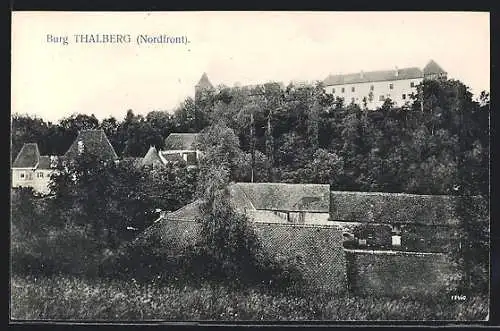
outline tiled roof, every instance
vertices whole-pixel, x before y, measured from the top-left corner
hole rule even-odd
[[[188,204],[177,210],[173,212],[167,213],[163,218],[165,219],[176,220],[193,221],[198,218],[202,216],[201,215],[200,207],[202,203],[202,200],[196,200],[193,202]]]
[[[423,68],[424,75],[435,74],[446,73],[435,61],[431,60],[430,60],[428,64]]]
[[[197,88],[206,89],[212,89],[213,87],[213,86],[209,80],[207,75],[208,74],[204,73],[203,74],[199,81],[196,85],[195,87]]]
[[[125,157],[123,158],[122,158],[121,162],[128,163],[132,165],[133,166],[139,167],[143,164],[142,163],[143,158],[139,157]]]
[[[412,67],[408,68],[402,68],[397,70],[397,76],[396,74],[396,70],[387,70],[353,73],[342,75],[329,75],[324,81],[325,86],[361,83],[383,81],[393,81],[398,80],[419,78],[423,78],[423,74],[422,70],[416,67]]]
[[[165,150],[195,150],[195,143],[199,134],[195,133],[171,133],[165,140]]]
[[[185,162],[185,161],[181,155],[177,153],[171,153],[163,152],[164,151],[160,152],[162,159],[163,157],[164,162]]]
[[[163,163],[158,154],[158,152],[155,147],[151,146],[146,154],[142,160],[141,164],[144,165],[150,165],[163,164]]]
[[[313,184],[296,184],[274,183],[235,183],[234,185],[238,187],[244,193],[238,197],[244,196],[248,199],[255,209],[260,210],[293,211],[318,212],[328,212],[330,199],[329,192],[329,185]]]
[[[38,169],[51,169],[50,163],[50,156],[40,156],[39,161]]]
[[[397,193],[369,192],[357,192],[331,191],[331,209],[330,213],[332,220],[383,223],[414,223],[443,225],[448,224],[454,224],[456,220],[454,209],[456,201],[453,196],[439,195],[420,195]]]
[[[12,167],[17,168],[33,168],[37,165],[39,161],[40,155],[38,147],[36,143],[25,143],[14,161]]]
[[[78,143],[80,140],[83,144],[85,152],[91,153],[100,157],[104,160],[116,160],[118,157],[114,149],[103,130],[81,130],[73,143],[63,157],[68,158],[75,158],[78,154]]]

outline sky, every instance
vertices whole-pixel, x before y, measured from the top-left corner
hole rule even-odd
[[[35,115],[53,123],[74,113],[94,114],[99,120],[111,116],[123,120],[128,109],[144,115],[153,110],[173,111],[185,98],[194,96],[194,86],[205,71],[213,85],[253,84],[274,81],[289,82],[293,80],[311,81],[322,80],[332,74],[411,67],[416,66],[422,68],[431,58],[449,73],[447,77],[463,81],[476,96],[483,90],[490,91],[490,30],[489,13],[485,12],[211,12],[23,12],[12,13],[11,113]],[[75,34],[92,35],[130,35],[130,43],[76,43]],[[183,37],[188,43],[163,43],[137,44],[137,35]],[[55,37],[68,37],[68,45],[56,41]]]

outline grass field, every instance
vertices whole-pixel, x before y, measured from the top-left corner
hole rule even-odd
[[[254,289],[242,290],[232,290],[219,285],[213,286],[201,284],[197,287],[176,285],[140,284],[133,281],[84,280],[74,277],[53,276],[53,277],[13,276],[11,280],[11,319],[16,320],[135,320],[139,321],[156,320],[240,320],[245,321],[284,320],[486,320],[488,311],[488,301],[481,298],[470,298],[465,301],[452,301],[448,297],[440,302],[427,302],[414,300],[341,296],[334,297],[322,295],[306,298],[284,295],[263,293]]]

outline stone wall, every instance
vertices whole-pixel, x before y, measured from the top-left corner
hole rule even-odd
[[[438,295],[447,289],[447,279],[451,274],[452,270],[451,265],[444,254],[434,253],[401,252],[381,251],[345,250],[347,264],[349,289],[353,294],[380,296],[429,296]]]

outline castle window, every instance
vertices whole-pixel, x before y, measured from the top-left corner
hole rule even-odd
[[[343,86],[341,89],[342,94],[343,93],[345,92],[345,88]]]
[[[390,89],[392,90],[394,87],[392,83],[390,83],[389,86]]]
[[[370,87],[370,91],[374,91],[374,85],[371,85]]]
[[[406,94],[402,94],[402,99],[405,100],[406,98]]]
[[[384,95],[382,95],[379,97],[379,101],[384,101],[385,99]]]
[[[353,92],[355,92],[355,87],[352,87],[351,90]]]
[[[410,85],[410,87],[413,87],[411,88],[415,87],[415,86],[414,82],[411,82]]]

